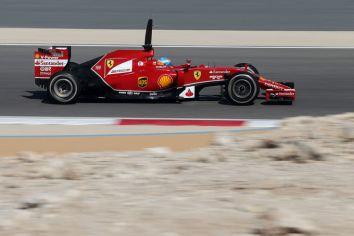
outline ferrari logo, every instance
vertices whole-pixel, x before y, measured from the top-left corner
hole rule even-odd
[[[112,68],[114,64],[114,60],[109,59],[109,60],[106,61],[106,64],[108,68]]]
[[[148,84],[148,78],[146,77],[139,77],[138,80],[138,86],[141,88],[145,88]]]
[[[195,71],[194,72],[194,78],[197,80],[199,80],[202,74],[201,71],[197,71],[199,70]]]

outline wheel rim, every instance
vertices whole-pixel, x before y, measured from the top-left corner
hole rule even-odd
[[[61,78],[56,81],[55,82],[53,86],[53,90],[56,96],[60,97],[58,98],[66,99],[70,97],[74,92],[74,87],[73,82],[65,78]]]
[[[240,80],[236,81],[233,87],[233,91],[235,95],[236,96],[242,99],[248,97],[252,92],[252,86],[250,82],[246,80],[242,79],[238,79]]]

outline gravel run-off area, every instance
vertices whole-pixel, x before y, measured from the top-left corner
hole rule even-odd
[[[187,235],[200,236],[259,235],[354,235],[354,112],[340,115],[324,117],[302,117],[290,118],[283,121],[280,128],[261,132],[217,133],[211,146],[186,152],[173,152],[164,147],[150,148],[140,152],[104,153],[39,154],[28,152],[19,153],[14,157],[0,157],[0,235],[42,236],[57,235],[75,236],[80,235],[121,235],[172,236]]]

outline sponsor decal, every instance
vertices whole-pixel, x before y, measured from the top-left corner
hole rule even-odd
[[[179,97],[188,99],[189,98],[194,98],[195,96],[195,86],[188,86],[190,87],[186,87],[179,95]]]
[[[41,59],[35,59],[34,63],[36,67],[37,66],[41,66],[58,67],[65,67],[68,61],[69,60],[57,60]]]
[[[139,60],[138,65],[140,67],[144,65],[144,62],[140,61]]]
[[[296,94],[293,92],[278,92],[274,94],[277,96],[293,96]]]
[[[64,56],[63,52],[52,52],[51,55],[53,57],[58,57],[56,58],[63,57]]]
[[[190,97],[191,97],[195,94],[190,90],[192,89],[188,89],[188,90],[185,95],[185,96]]]
[[[119,74],[123,73],[127,73],[132,72],[132,60],[131,60],[124,62],[115,66],[109,71],[107,75]]]
[[[138,80],[138,86],[141,88],[145,88],[148,84],[148,78],[146,77],[139,77]]]
[[[208,72],[211,74],[226,74],[231,72],[228,70],[220,71],[212,70]]]
[[[51,71],[51,67],[40,67],[40,71],[43,72],[50,72]]]
[[[57,60],[61,57],[59,56],[47,55],[39,55],[40,57],[40,59]],[[62,58],[63,56],[64,55],[61,56]]]
[[[40,75],[43,76],[51,76],[51,72],[40,72]]]
[[[267,87],[275,89],[281,89],[281,87],[277,85],[278,84],[271,81],[262,80],[262,83]]]
[[[39,74],[39,76],[44,77],[50,77],[52,74],[52,68],[50,67],[45,66],[37,68],[40,70],[36,70],[36,74]]]
[[[202,72],[198,70],[194,71],[194,78],[197,80],[199,80],[202,74]]]
[[[164,88],[170,87],[171,86],[173,82],[173,78],[169,75],[166,74],[162,75],[158,78],[158,83],[159,87],[163,89]]]
[[[213,80],[218,80],[223,79],[224,76],[222,75],[210,75],[209,78]]]
[[[101,65],[96,65],[95,68],[97,70],[101,70],[102,66],[101,68]]]
[[[39,59],[40,58],[40,54],[36,53],[35,54],[35,59]]]
[[[140,92],[128,91],[119,91],[118,93],[121,95],[127,95],[131,96],[134,95],[140,95],[141,93]]]
[[[39,72],[37,69],[36,72],[37,70],[36,74],[39,73],[39,76],[42,77],[50,77],[52,74],[52,67],[48,66],[39,66]]]
[[[110,59],[109,59],[107,60],[106,61],[106,65],[110,70],[114,65],[114,60]]]

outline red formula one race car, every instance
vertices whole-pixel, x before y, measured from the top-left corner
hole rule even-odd
[[[189,59],[186,64],[175,66],[160,61],[154,58],[154,50],[151,44],[152,32],[152,20],[150,19],[147,25],[145,39],[145,44],[141,50],[115,50],[104,55],[80,64],[75,63],[70,61],[71,55],[71,47],[51,47],[47,49],[39,49],[34,54],[35,84],[48,90],[49,99],[55,103],[66,104],[76,103],[80,96],[84,94],[94,96],[122,99],[171,99],[175,100],[198,99],[201,89],[211,86],[222,86],[221,95],[231,103],[241,105],[252,104],[262,89],[266,101],[276,100],[291,103],[295,98],[294,84],[290,82],[275,82],[268,80],[261,76],[255,67],[246,63],[241,63],[231,67],[222,66],[218,67],[202,65],[196,66],[192,65]]]

